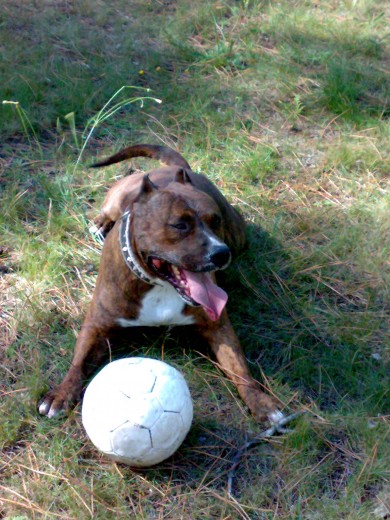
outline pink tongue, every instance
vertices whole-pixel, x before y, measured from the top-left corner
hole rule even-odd
[[[216,321],[220,316],[226,304],[228,297],[225,291],[224,291],[214,283],[210,274],[211,273],[196,273],[184,270],[188,285],[190,289],[190,294],[192,299],[203,307],[205,311],[211,320]]]

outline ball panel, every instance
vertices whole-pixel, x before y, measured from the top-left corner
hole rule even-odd
[[[110,432],[128,420],[128,403],[129,399],[112,388],[105,388],[105,385],[100,386],[95,384],[88,387],[84,396],[82,408],[82,423],[90,439],[98,448],[104,452],[111,451]]]
[[[163,412],[163,410],[158,400],[150,395],[142,395],[126,399],[128,400],[126,410],[128,422],[138,426],[141,426],[147,428],[151,428],[159,418]]]
[[[187,434],[190,429],[192,423],[193,417],[193,403],[191,398],[190,395],[188,395],[183,405],[183,407],[180,412],[183,423]]]
[[[147,467],[152,466],[161,462],[173,455],[174,451],[170,450],[160,449],[154,449],[148,454],[148,458],[147,460],[143,459],[142,461],[139,461],[137,466],[135,467]]]
[[[143,457],[138,458],[134,458],[133,455],[129,456],[121,456],[114,454],[105,454],[114,461],[123,463],[135,468],[143,468],[152,466],[159,463],[163,461],[173,454],[166,450],[151,450],[148,454],[147,459]]]
[[[120,367],[120,368],[115,374],[115,379],[113,383],[117,389],[127,396],[130,397],[141,394],[146,394],[152,392],[156,381],[156,377],[152,370],[144,369],[140,370],[138,364],[129,364]]]
[[[150,453],[152,446],[150,430],[140,426],[136,426],[130,423],[124,423],[124,424],[115,429],[111,434],[111,449],[113,456],[128,457],[131,453],[131,459],[143,461],[142,460]]]
[[[111,388],[114,386],[127,395],[151,392],[154,388],[156,377],[152,369],[153,364],[143,362],[143,358],[126,358],[111,362],[102,369],[92,380],[89,386],[93,385],[104,390],[104,385],[107,385],[106,389]],[[142,369],[139,368],[142,363]]]
[[[185,405],[189,397],[189,392],[187,384],[183,376],[179,372],[174,369],[174,372],[158,376],[154,389],[154,395],[158,396],[158,398],[164,410],[175,412],[180,412]]]
[[[161,416],[158,421],[151,429],[152,448],[168,450],[172,455],[179,446],[184,439],[187,432],[185,429],[180,413],[170,412],[164,412]]]

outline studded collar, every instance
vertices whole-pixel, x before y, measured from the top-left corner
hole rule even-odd
[[[122,217],[121,221],[119,238],[121,249],[125,263],[132,272],[134,274],[140,279],[145,282],[152,285],[163,285],[159,278],[150,276],[139,263],[131,246],[130,226],[131,218],[131,214],[129,210],[127,210]]]

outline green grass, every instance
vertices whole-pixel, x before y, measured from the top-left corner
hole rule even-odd
[[[385,518],[389,513],[389,263],[390,253],[389,204],[388,47],[386,37],[389,12],[386,4],[369,0],[334,2],[279,1],[151,2],[115,0],[104,4],[86,0],[76,3],[24,2],[6,2],[0,16],[2,51],[0,99],[20,103],[0,105],[1,150],[0,155],[0,294],[0,412],[0,518],[133,518],[354,519]],[[251,369],[285,404],[287,410],[308,410],[289,433],[264,443],[245,455],[234,479],[234,500],[227,495],[227,474],[237,449],[259,430],[224,377],[204,357],[204,347],[172,332],[160,331],[130,338],[136,353],[164,358],[184,372],[194,397],[195,420],[188,438],[173,458],[152,469],[136,472],[103,458],[88,441],[81,425],[79,406],[67,419],[50,421],[38,416],[35,403],[46,388],[58,382],[67,370],[75,340],[92,293],[99,263],[99,248],[88,234],[89,221],[97,214],[107,186],[126,172],[127,165],[92,171],[86,165],[126,144],[144,142],[169,144],[182,152],[195,170],[205,172],[247,217],[250,247],[224,276],[229,290],[229,312],[247,354]],[[89,140],[85,139],[101,108],[126,84],[137,88],[129,94],[125,88],[115,100],[123,105],[112,117],[97,124]],[[163,100],[125,103],[129,96],[146,95]],[[147,168],[151,162],[134,162]],[[127,355],[123,346],[116,355]]]

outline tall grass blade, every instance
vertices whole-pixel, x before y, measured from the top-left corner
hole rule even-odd
[[[120,110],[129,105],[140,101],[142,109],[144,101],[149,100],[159,103],[163,102],[160,99],[149,96],[139,96],[127,98],[116,103],[112,106],[110,106],[113,102],[123,92],[128,89],[142,89],[149,93],[150,89],[125,85],[115,92],[113,95],[96,115],[89,119],[82,134],[82,138],[84,141],[74,168],[76,169],[81,160],[82,155],[89,141],[97,127]]]
[[[31,147],[35,144],[35,145],[39,150],[40,155],[42,156],[42,148],[33,126],[30,121],[27,114],[18,101],[4,100],[2,102],[3,105],[8,105],[13,107],[18,115],[22,125],[24,133]],[[31,134],[34,137],[31,140]]]

